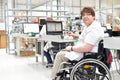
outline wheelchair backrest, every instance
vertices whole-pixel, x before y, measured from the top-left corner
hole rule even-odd
[[[104,47],[103,41],[102,39],[99,43],[98,48],[98,55],[102,56],[101,57],[100,61],[101,60],[108,68],[110,68],[112,60],[112,54],[110,50],[111,49],[105,48]]]
[[[96,59],[100,60],[102,62],[109,68],[110,68],[112,60],[112,54],[110,50],[111,49],[104,48],[103,40],[101,40],[98,45],[98,53],[93,53],[89,55],[84,54],[83,60],[84,59],[89,58]],[[90,53],[92,52],[87,52],[87,54]]]

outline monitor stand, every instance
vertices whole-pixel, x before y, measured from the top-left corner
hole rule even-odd
[[[61,39],[64,39],[63,33],[61,36]]]

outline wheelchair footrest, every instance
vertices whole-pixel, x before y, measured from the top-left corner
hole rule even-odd
[[[57,76],[61,76],[65,74],[69,74],[68,71],[63,70],[63,71],[58,72],[57,75]]]

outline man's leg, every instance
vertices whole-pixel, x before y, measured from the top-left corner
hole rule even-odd
[[[57,53],[55,58],[53,67],[52,71],[52,75],[51,76],[53,80],[56,76],[56,74],[58,71],[61,63],[65,61],[69,61],[68,60],[65,56],[65,53],[67,52],[63,51],[59,51],[61,52]]]
[[[49,53],[49,52],[44,51],[44,55],[45,55],[48,63],[52,63],[52,59],[50,54]]]

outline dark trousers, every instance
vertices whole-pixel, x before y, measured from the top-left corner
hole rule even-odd
[[[52,59],[50,53],[49,55],[49,51],[45,52],[47,51],[44,51],[44,55],[45,55],[48,63],[52,63]]]

